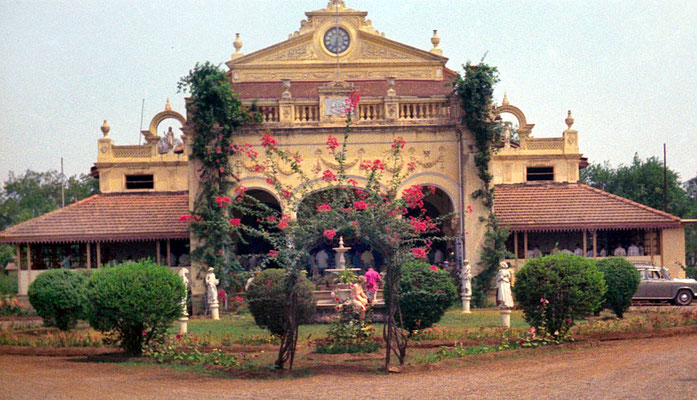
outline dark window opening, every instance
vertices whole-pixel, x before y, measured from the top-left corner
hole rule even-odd
[[[553,167],[527,167],[527,181],[554,181],[554,172]]]
[[[126,189],[154,189],[154,183],[153,174],[147,175],[126,175]]]

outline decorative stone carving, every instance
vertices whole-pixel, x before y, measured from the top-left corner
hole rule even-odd
[[[396,59],[407,60],[413,58],[408,55],[398,51],[381,46],[376,45],[368,42],[363,42],[360,52],[360,58],[365,59],[378,59],[382,60],[387,59]]]
[[[178,273],[179,277],[182,279],[185,289],[185,294],[183,298],[181,303],[182,309],[182,317],[178,319],[179,331],[180,335],[181,334],[187,333],[188,327],[187,297],[188,287],[189,281],[187,277],[188,272],[189,272],[187,268],[181,268]]]
[[[302,60],[314,60],[319,58],[315,53],[312,44],[302,44],[304,45],[297,46],[280,53],[274,54],[263,59],[262,61],[279,61]]]

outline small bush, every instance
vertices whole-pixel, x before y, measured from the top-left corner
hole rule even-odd
[[[530,260],[516,275],[516,282],[513,289],[517,303],[524,311],[524,317],[529,324],[537,328],[543,328],[545,332],[557,338],[566,336],[567,332],[573,325],[574,320],[588,315],[600,306],[606,289],[602,274],[591,260],[583,257],[560,254]]]
[[[64,331],[74,328],[79,318],[84,318],[83,308],[86,302],[86,275],[65,269],[54,269],[43,272],[29,287],[28,294],[29,300],[36,313],[42,317],[46,326],[55,326]]]
[[[402,316],[402,327],[412,333],[416,330],[429,328],[440,320],[445,312],[456,299],[457,292],[447,271],[441,270],[433,270],[429,264],[422,261],[413,261],[405,264],[402,269],[399,292],[399,299]]]
[[[636,292],[640,284],[641,276],[633,264],[623,258],[616,257],[600,260],[597,264],[598,269],[603,273],[607,288],[602,307],[612,310],[618,318],[623,318],[623,314],[631,305],[631,299]]]
[[[283,334],[288,323],[285,311],[287,300],[286,288],[288,273],[282,269],[266,269],[258,274],[250,285],[246,296],[250,311],[259,327],[266,328],[274,335],[279,336]],[[310,282],[304,276],[300,275],[298,285],[298,320],[300,324],[308,322],[315,311],[315,300],[313,295],[314,285]]]
[[[181,302],[186,292],[182,280],[168,268],[156,264],[149,260],[122,264],[113,267],[100,269],[93,273],[87,284],[87,303],[86,312],[92,328],[103,332],[114,331],[117,340],[128,355],[139,355],[142,351],[143,344],[147,344],[154,340],[159,340],[174,320],[180,316],[182,311]]]
[[[18,292],[18,278],[16,273],[12,273],[6,274],[0,272],[0,295],[16,295]]]

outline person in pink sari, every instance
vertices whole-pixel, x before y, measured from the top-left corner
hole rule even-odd
[[[371,266],[365,274],[366,284],[366,290],[369,298],[371,302],[375,302],[378,288],[382,285],[382,279],[379,273],[377,273]]]

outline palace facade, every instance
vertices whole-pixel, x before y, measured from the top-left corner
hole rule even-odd
[[[474,137],[461,123],[459,103],[450,96],[456,73],[447,67],[435,30],[430,50],[422,50],[389,39],[373,27],[365,12],[346,8],[342,1],[331,0],[325,9],[308,12],[298,31],[291,33],[286,41],[245,54],[239,33],[234,43],[235,52],[227,63],[230,85],[246,106],[255,104],[264,110],[264,123],[283,148],[299,152],[307,169],[336,170],[339,166],[325,151],[327,134],[342,138],[345,125],[341,111],[348,94],[355,89],[362,93],[348,147],[348,175],[360,182],[364,179],[358,168],[363,159],[386,158],[395,137],[406,139],[405,159],[417,168],[403,183],[401,191],[413,185],[436,186],[436,193],[425,198],[426,208],[432,216],[455,214],[443,227],[443,234],[461,239],[437,249],[458,263],[467,258],[476,274],[486,226],[479,220],[487,211],[471,194],[482,186],[474,165]],[[156,115],[143,135],[144,145],[116,145],[109,136],[110,127],[104,122],[93,173],[100,181],[100,194],[7,229],[0,234],[0,242],[16,244],[20,295],[25,294],[29,283],[43,270],[63,266],[66,255],[71,254],[72,268],[97,268],[107,263],[148,256],[174,268],[189,265],[188,253],[194,240],[179,217],[189,213],[199,186],[197,164],[188,158],[190,137],[196,134],[182,115],[172,110],[168,103],[164,111]],[[560,117],[560,137],[536,138],[523,112],[506,99],[494,109],[498,115],[510,114],[518,125],[497,142],[491,166],[496,190],[495,211],[503,225],[510,229],[509,249],[516,257],[511,264],[521,266],[528,257],[564,250],[594,257],[610,256],[620,246],[630,260],[666,266],[674,276],[685,275],[676,263],[684,263],[684,229],[680,218],[578,183],[580,170],[588,164],[580,151],[572,113]],[[239,160],[237,173],[250,196],[281,210],[289,205],[248,161]],[[157,147],[167,135],[160,128],[166,120],[182,127],[182,146]],[[258,128],[240,131],[239,142],[259,144]],[[279,175],[283,185],[299,186],[296,176],[281,166]]]

